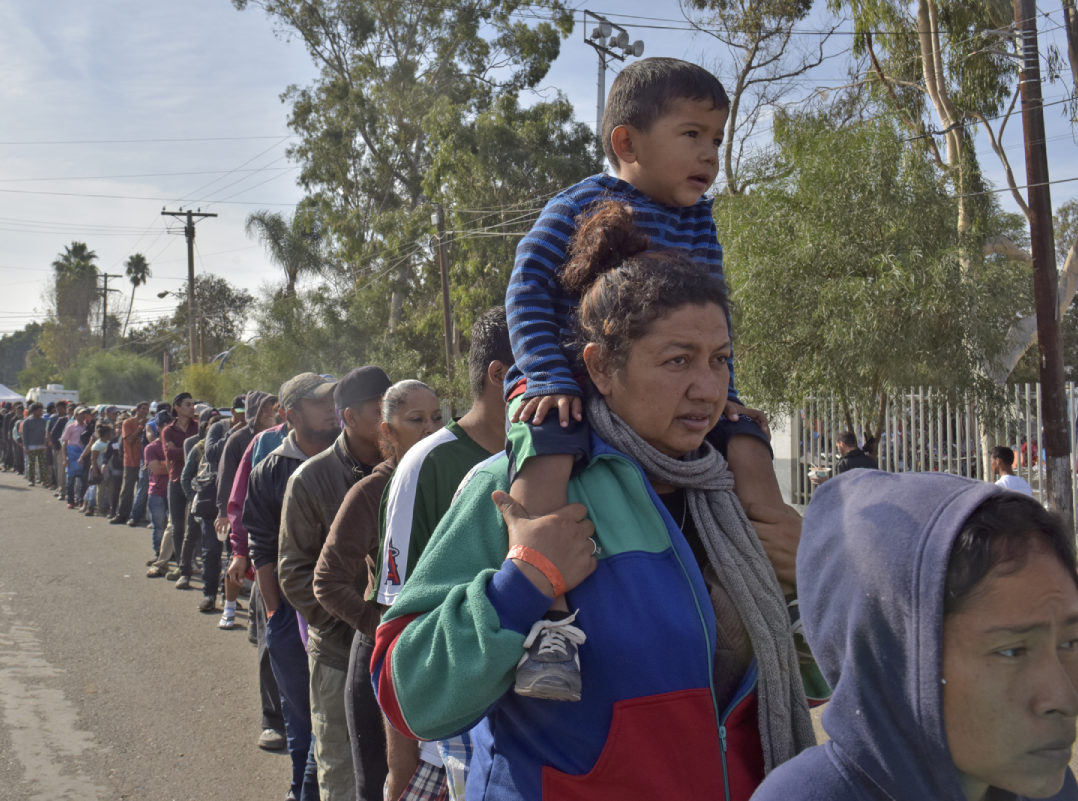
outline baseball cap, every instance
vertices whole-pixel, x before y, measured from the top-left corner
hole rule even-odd
[[[327,397],[333,392],[336,382],[328,380],[321,375],[311,372],[306,372],[295,376],[282,384],[278,395],[281,406],[287,409],[294,408],[300,400],[309,398],[320,399]]]
[[[354,406],[374,398],[380,398],[392,383],[383,369],[373,365],[367,365],[351,371],[338,381],[334,390],[334,397],[336,408],[342,409]]]

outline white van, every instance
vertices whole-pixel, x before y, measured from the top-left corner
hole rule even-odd
[[[69,389],[65,389],[62,384],[49,384],[45,387],[33,387],[26,393],[27,403],[40,402],[43,406],[47,407],[49,403],[54,403],[61,400],[76,404],[79,402],[79,394],[77,390]]]

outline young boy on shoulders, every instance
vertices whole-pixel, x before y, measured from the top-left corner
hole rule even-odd
[[[598,201],[615,200],[632,206],[637,225],[656,247],[686,249],[704,271],[722,276],[722,254],[709,199],[703,196],[718,175],[718,156],[729,111],[729,99],[719,80],[701,67],[673,58],[648,58],[627,66],[612,83],[602,124],[603,149],[617,177],[602,174],[590,177],[554,196],[518,249],[506,296],[507,317],[516,364],[506,377],[506,397],[510,405],[509,447],[513,497],[533,516],[544,515],[565,505],[568,481],[575,460],[589,453],[589,434],[583,416],[583,390],[573,370],[577,354],[566,348],[578,299],[564,290],[559,279],[579,217]],[[800,534],[800,516],[783,503],[772,465],[766,417],[741,405],[734,387],[732,358],[730,388],[724,418],[708,438],[725,453],[736,482],[736,491],[785,589],[793,590],[795,553]],[[585,635],[575,627],[564,598],[558,597],[549,615],[550,628],[536,633],[518,667],[516,691],[522,695],[559,700],[579,700],[580,682],[576,645]]]

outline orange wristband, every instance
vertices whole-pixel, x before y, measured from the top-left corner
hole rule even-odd
[[[566,587],[563,575],[557,567],[544,555],[540,552],[527,546],[521,545],[515,545],[508,550],[507,559],[517,559],[534,567],[541,572],[552,585],[554,597],[559,597],[565,594]]]

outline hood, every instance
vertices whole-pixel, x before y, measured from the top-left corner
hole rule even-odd
[[[254,432],[254,427],[261,412],[263,404],[272,401],[276,401],[276,396],[260,391],[252,390],[247,393],[245,400],[245,411],[248,427]]]
[[[891,473],[857,469],[827,481],[816,492],[806,511],[797,559],[797,573],[802,623],[821,671],[834,691],[822,718],[837,757],[854,773],[864,773],[896,800],[965,801],[947,746],[942,713],[941,644],[945,576],[951,545],[970,514],[988,498],[1003,491],[993,484],[940,473]]]

